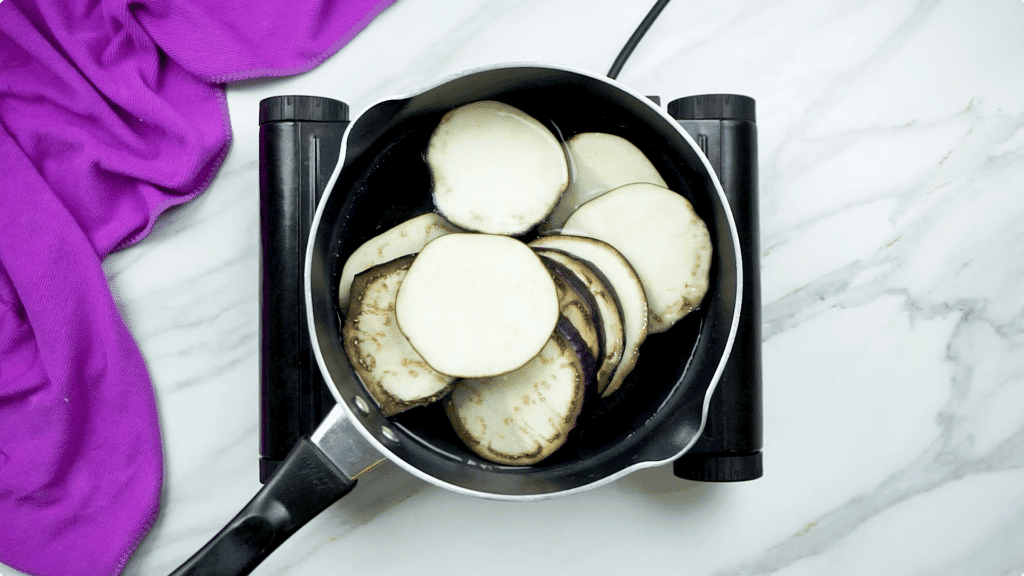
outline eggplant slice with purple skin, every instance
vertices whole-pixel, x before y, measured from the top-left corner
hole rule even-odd
[[[643,287],[639,277],[626,259],[609,244],[592,238],[560,234],[540,236],[529,244],[535,249],[542,248],[557,250],[584,261],[603,274],[608,279],[614,290],[622,315],[625,333],[623,356],[610,379],[606,388],[601,392],[602,396],[608,396],[616,391],[636,364],[640,348],[648,333],[648,315],[647,302]]]
[[[539,254],[546,265],[560,276],[573,279],[577,290],[589,295],[587,299],[596,309],[594,320],[598,330],[599,339],[598,368],[595,377],[597,390],[602,393],[607,389],[622,359],[625,346],[625,330],[623,322],[623,314],[616,294],[609,280],[598,270],[585,261],[558,250],[537,247],[535,251]]]
[[[576,277],[563,266],[542,254],[541,259],[549,270],[559,298],[560,314],[571,323],[586,344],[592,356],[597,359],[602,358],[603,346],[603,336],[601,330],[601,317],[596,302],[591,294]]]
[[[448,393],[456,378],[442,374],[431,368],[415,350],[398,327],[395,303],[399,289],[413,262],[415,256],[405,256],[374,267],[357,275],[352,284],[351,308],[343,328],[343,344],[351,364],[371,396],[378,404],[384,416],[391,416],[413,407],[433,402]]]
[[[509,373],[489,378],[459,380],[446,403],[447,414],[456,433],[469,449],[490,462],[507,465],[533,465],[542,461],[564,445],[580,414],[596,368],[596,360],[570,321],[561,316],[556,329],[539,354],[522,367]]]

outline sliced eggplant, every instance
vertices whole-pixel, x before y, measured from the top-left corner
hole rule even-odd
[[[639,355],[639,349],[647,335],[648,317],[647,301],[640,279],[629,263],[620,253],[607,243],[591,238],[560,234],[539,237],[530,243],[530,247],[551,249],[564,252],[585,262],[601,272],[609,281],[613,288],[622,314],[624,329],[624,336],[623,356],[601,395],[607,396],[615,392],[635,365]]]
[[[629,183],[646,182],[666,187],[666,182],[644,153],[627,139],[612,134],[593,132],[576,134],[566,143],[571,171],[570,183],[552,212],[541,226],[543,230],[559,229],[576,209],[588,201],[610,190]]]
[[[434,201],[438,211],[455,224],[468,230],[497,234],[516,235],[527,231],[542,220],[553,208],[568,184],[568,164],[560,142],[551,131],[534,118],[514,107],[495,101],[479,101],[456,108],[445,114],[429,139],[426,158],[432,176]]]
[[[486,460],[505,465],[533,465],[543,460],[564,444],[580,413],[587,390],[587,384],[593,376],[595,361],[571,324],[563,318],[539,354],[524,366],[510,373],[483,379],[465,379],[457,382],[447,402],[446,409],[453,428],[468,448]]]
[[[663,332],[699,305],[708,289],[712,250],[709,230],[686,198],[666,188],[646,183],[637,183],[623,186],[608,192],[582,206],[567,220],[563,229],[567,232],[598,239],[608,243],[624,255],[639,275],[647,297],[651,332]]]
[[[600,328],[601,320],[597,305],[592,296],[575,276],[558,263],[541,255],[542,260],[551,273],[559,300],[560,314],[572,324],[586,345],[591,355],[595,358],[601,358],[603,339]]]
[[[440,236],[461,230],[436,213],[430,212],[410,219],[365,242],[353,252],[344,265],[339,286],[339,305],[344,312],[349,309],[349,298],[351,283],[357,274],[373,267],[403,256],[418,253],[428,242]]]
[[[467,378],[493,376],[514,370],[522,366],[537,354],[549,339],[559,317],[559,304],[554,282],[538,256],[521,241],[499,235],[458,233],[442,236],[427,244],[414,260],[399,290],[396,305],[398,325],[412,345],[428,364],[440,373]]]
[[[350,362],[370,395],[378,403],[384,416],[391,416],[413,407],[434,401],[447,393],[456,379],[433,370],[413,348],[398,327],[395,304],[398,291],[414,260],[414,256],[406,256],[372,268],[357,275],[352,284],[352,297],[351,308],[343,328],[343,345]]]
[[[561,251],[547,248],[535,248],[548,267],[560,275],[573,277],[577,280],[579,289],[586,291],[596,307],[600,339],[600,352],[596,377],[597,390],[602,393],[607,389],[616,370],[622,360],[625,347],[625,332],[622,313],[613,287],[608,279],[595,268],[578,258]]]

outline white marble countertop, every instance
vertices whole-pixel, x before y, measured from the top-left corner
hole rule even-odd
[[[927,574],[1018,575],[1024,572],[1024,289],[1024,4],[1020,0],[728,1],[673,0],[625,66],[618,80],[642,92],[670,99],[698,93],[729,92],[753,96],[758,106],[764,343],[765,476],[757,481],[725,485],[679,481],[667,466],[644,470],[584,494],[531,503],[494,502],[446,492],[388,463],[367,474],[355,490],[292,537],[254,573],[267,575],[376,574]],[[297,77],[232,84],[227,94],[235,140],[224,166],[208,192],[163,216],[148,239],[107,259],[105,265],[113,290],[152,372],[164,434],[167,476],[162,513],[125,574],[166,574],[197,550],[258,491],[259,238],[257,112],[259,100],[277,94],[315,94],[345,100],[355,114],[382,97],[405,93],[463,69],[504,61],[539,60],[604,73],[650,5],[609,0],[398,0],[350,44],[314,71]]]

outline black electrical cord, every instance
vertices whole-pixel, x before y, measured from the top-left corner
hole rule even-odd
[[[612,65],[607,75],[609,78],[616,79],[624,64],[654,21],[667,4],[669,0],[658,0],[627,42]]]

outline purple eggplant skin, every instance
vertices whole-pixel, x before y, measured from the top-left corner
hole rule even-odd
[[[616,416],[608,412],[597,384],[597,373],[600,366],[600,357],[596,357],[591,354],[585,340],[579,334],[572,322],[563,316],[559,318],[556,329],[565,339],[576,353],[583,369],[585,380],[582,404],[574,425],[568,434],[565,443],[548,458],[549,463],[557,461],[560,452],[565,452],[565,446],[570,445],[570,452],[577,451],[572,446],[578,443],[581,437],[586,434],[586,428],[590,426],[599,426],[602,419]]]
[[[625,349],[625,334],[622,304],[608,278],[590,262],[558,250],[538,247],[534,249],[546,264],[553,263],[550,269],[556,271],[559,275],[571,278],[576,289],[587,294],[596,311],[594,319],[598,328],[600,341],[599,365],[597,376],[598,390],[604,395],[622,360]]]
[[[616,365],[609,384],[600,391],[606,397],[614,394],[635,366],[639,356],[640,347],[648,333],[649,312],[642,284],[631,264],[612,246],[602,241],[584,237],[559,234],[538,237],[529,244],[538,252],[546,250],[564,254],[588,265],[603,280],[609,280],[608,287],[612,289],[612,294],[624,328],[624,347],[622,357]]]
[[[568,288],[574,292],[577,297],[585,306],[585,319],[593,328],[597,341],[596,349],[593,349],[593,354],[598,361],[604,357],[606,346],[604,330],[602,329],[603,321],[599,307],[593,295],[578,276],[562,264],[553,259],[538,253],[545,266]]]
[[[572,322],[582,338],[586,341],[589,349],[594,356],[598,358],[599,346],[599,337],[597,328],[590,319],[591,317],[590,310],[580,296],[557,275],[552,273],[551,278],[555,285],[560,307],[559,309],[560,315]]]
[[[596,395],[596,375],[599,364],[598,357],[593,354],[588,344],[570,320],[564,316],[560,316],[556,324],[555,330],[562,335],[572,348],[579,360],[583,370],[584,382],[584,393],[585,397]]]

